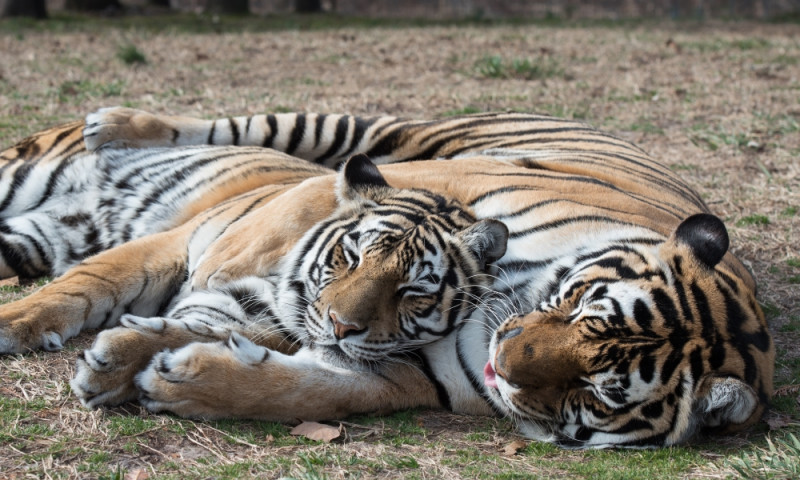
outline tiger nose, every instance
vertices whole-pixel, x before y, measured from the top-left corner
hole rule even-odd
[[[338,339],[342,339],[352,333],[356,333],[360,332],[364,330],[364,328],[361,328],[357,325],[351,324],[341,320],[335,311],[331,310],[329,312],[329,316],[334,328],[334,336]]]

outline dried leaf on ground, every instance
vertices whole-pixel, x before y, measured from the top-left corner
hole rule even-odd
[[[787,396],[795,394],[800,393],[800,385],[794,384],[796,385],[787,385],[779,387],[775,391],[774,396],[777,397]]]
[[[769,426],[771,430],[776,430],[787,427],[792,424],[792,420],[790,416],[786,415],[779,414],[775,412],[772,412],[766,416],[764,420]]]
[[[148,480],[149,476],[146,470],[140,469],[134,469],[124,474],[123,480]]]
[[[503,455],[510,456],[516,455],[519,451],[523,449],[527,446],[527,442],[522,440],[518,439],[513,441],[507,445],[503,449]]]
[[[342,434],[344,429],[341,425],[337,427],[332,426],[315,422],[303,422],[291,430],[290,434],[296,436],[302,436],[317,441],[328,443]]]

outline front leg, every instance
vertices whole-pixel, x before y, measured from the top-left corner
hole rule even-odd
[[[203,322],[156,317],[148,318],[124,314],[120,321],[121,326],[100,332],[91,348],[84,351],[77,361],[75,376],[70,383],[72,390],[84,406],[94,408],[103,405],[115,405],[136,399],[139,393],[134,384],[134,376],[145,368],[155,354],[161,350],[178,348],[193,342],[212,342],[222,340],[229,336],[230,329],[215,327]]]
[[[184,230],[177,229],[135,240],[101,253],[84,261],[38,291],[20,300],[0,306],[0,353],[20,353],[40,348],[50,351],[61,350],[65,340],[86,329],[115,327],[120,316],[127,311],[146,316],[155,314],[175,292],[186,275],[186,240],[188,236]]]
[[[135,378],[142,393],[141,403],[153,412],[169,411],[184,417],[215,418],[255,418],[278,421],[337,419],[360,413],[386,413],[404,408],[440,406],[435,387],[420,370],[411,365],[398,363],[381,366],[374,369],[338,367],[326,362],[319,351],[304,347],[296,355],[285,355],[255,344],[234,332],[227,341],[215,343],[193,343],[176,351],[158,353],[147,368]]]

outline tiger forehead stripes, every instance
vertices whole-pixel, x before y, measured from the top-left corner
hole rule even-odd
[[[84,135],[89,152],[64,159],[75,164],[79,158],[116,158],[119,168],[138,155],[178,156],[183,147],[211,143],[222,147],[192,147],[194,159],[224,169],[229,165],[246,165],[227,178],[235,193],[203,202],[203,195],[173,197],[170,239],[193,238],[191,288],[223,288],[241,281],[263,282],[291,260],[305,283],[278,284],[275,303],[286,307],[274,328],[303,332],[298,352],[280,352],[260,335],[245,338],[235,332],[226,342],[184,341],[140,362],[134,388],[147,408],[190,416],[252,416],[282,420],[308,414],[330,419],[357,412],[385,411],[412,406],[442,406],[470,414],[496,412],[509,415],[529,437],[569,447],[662,447],[686,441],[699,431],[735,431],[758,421],[772,393],[774,349],[755,295],[755,280],[729,251],[727,231],[694,191],[673,172],[631,144],[578,122],[525,114],[489,114],[430,121],[408,121],[391,117],[360,118],[346,115],[276,114],[209,120],[154,115],[129,109],[107,109],[88,115]],[[440,243],[391,240],[392,226],[382,225],[387,240],[361,249],[374,225],[356,209],[341,218],[333,214],[343,205],[333,178],[307,169],[304,181],[260,175],[264,163],[243,164],[237,150],[272,160],[278,154],[332,168],[361,153],[382,165],[369,178],[401,190],[419,188],[463,206],[483,226],[467,235],[468,226],[457,226],[453,245],[471,244],[484,250],[473,257],[492,259],[489,293],[476,299],[467,318],[454,328],[402,329],[404,314],[396,315],[392,332],[362,332],[358,323],[343,317],[357,316],[358,287],[323,292],[327,278],[345,282],[347,269],[371,279],[384,263],[399,266],[414,280],[410,292],[427,293],[425,262],[447,258]],[[47,293],[78,286],[68,273],[64,280],[16,304],[0,306],[0,317],[23,322],[51,344],[56,326],[40,314],[68,297]],[[100,348],[139,334],[165,346],[173,328],[126,320],[95,347],[97,355],[114,350]],[[17,176],[4,201],[18,205],[24,191],[34,196],[23,203],[37,206],[32,180],[48,176],[32,162],[24,175]],[[139,300],[118,306],[98,288],[82,286],[82,291],[100,292],[92,305],[111,305],[106,324],[112,326],[120,311],[141,309]],[[38,256],[34,228],[14,237],[23,261]],[[191,376],[195,365],[225,373],[228,383],[202,382]],[[381,342],[390,335],[402,339],[377,355],[358,338]],[[114,258],[116,249],[139,255],[150,235],[105,252]],[[493,222],[507,226],[507,246],[500,259],[488,246],[505,235]],[[1,320],[0,345],[18,345],[8,324]],[[261,188],[275,193],[251,208],[246,202]],[[391,244],[412,247],[412,258],[392,257]],[[398,313],[405,286],[398,276],[392,300]],[[425,298],[410,302],[419,319],[425,318]],[[332,214],[336,219],[316,238],[310,233]],[[379,284],[363,288],[371,298],[385,299]],[[211,175],[201,192],[219,192]],[[78,331],[73,327],[57,331],[64,339]],[[351,226],[353,236],[341,232],[338,221]],[[177,246],[161,257],[181,257]],[[303,312],[301,324],[287,317]],[[347,364],[348,354],[363,361]],[[91,268],[91,259],[75,270]],[[428,339],[428,330],[443,336]],[[57,190],[62,201],[69,192]],[[148,189],[147,178],[136,177]]]

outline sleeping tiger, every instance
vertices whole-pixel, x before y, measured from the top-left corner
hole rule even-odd
[[[488,114],[433,121],[410,121],[389,117],[361,118],[344,115],[284,114],[209,120],[153,115],[128,109],[105,109],[88,116],[81,140],[79,123],[35,135],[3,153],[1,272],[26,276],[67,272],[33,295],[0,307],[0,350],[56,349],[82,329],[119,326],[101,332],[92,348],[81,355],[72,388],[87,406],[110,404],[137,397],[147,408],[186,416],[327,419],[415,406],[448,408],[459,413],[508,415],[531,438],[573,448],[618,446],[653,447],[685,442],[699,431],[734,431],[758,421],[772,393],[774,348],[756,297],[753,277],[729,251],[726,228],[684,182],[633,145],[576,122],[525,114]],[[438,199],[432,203],[401,200],[362,225],[361,208],[346,210],[356,191],[378,210],[372,191],[387,191]],[[401,239],[416,221],[395,226],[393,208],[433,217],[428,236]],[[409,315],[399,305],[408,293],[419,307]],[[382,255],[405,257],[402,262],[381,261]],[[367,283],[348,280],[363,273]],[[424,323],[435,309],[433,327]],[[339,296],[324,293],[333,284]],[[346,165],[337,176],[329,168]],[[347,307],[334,307],[341,295]]]

